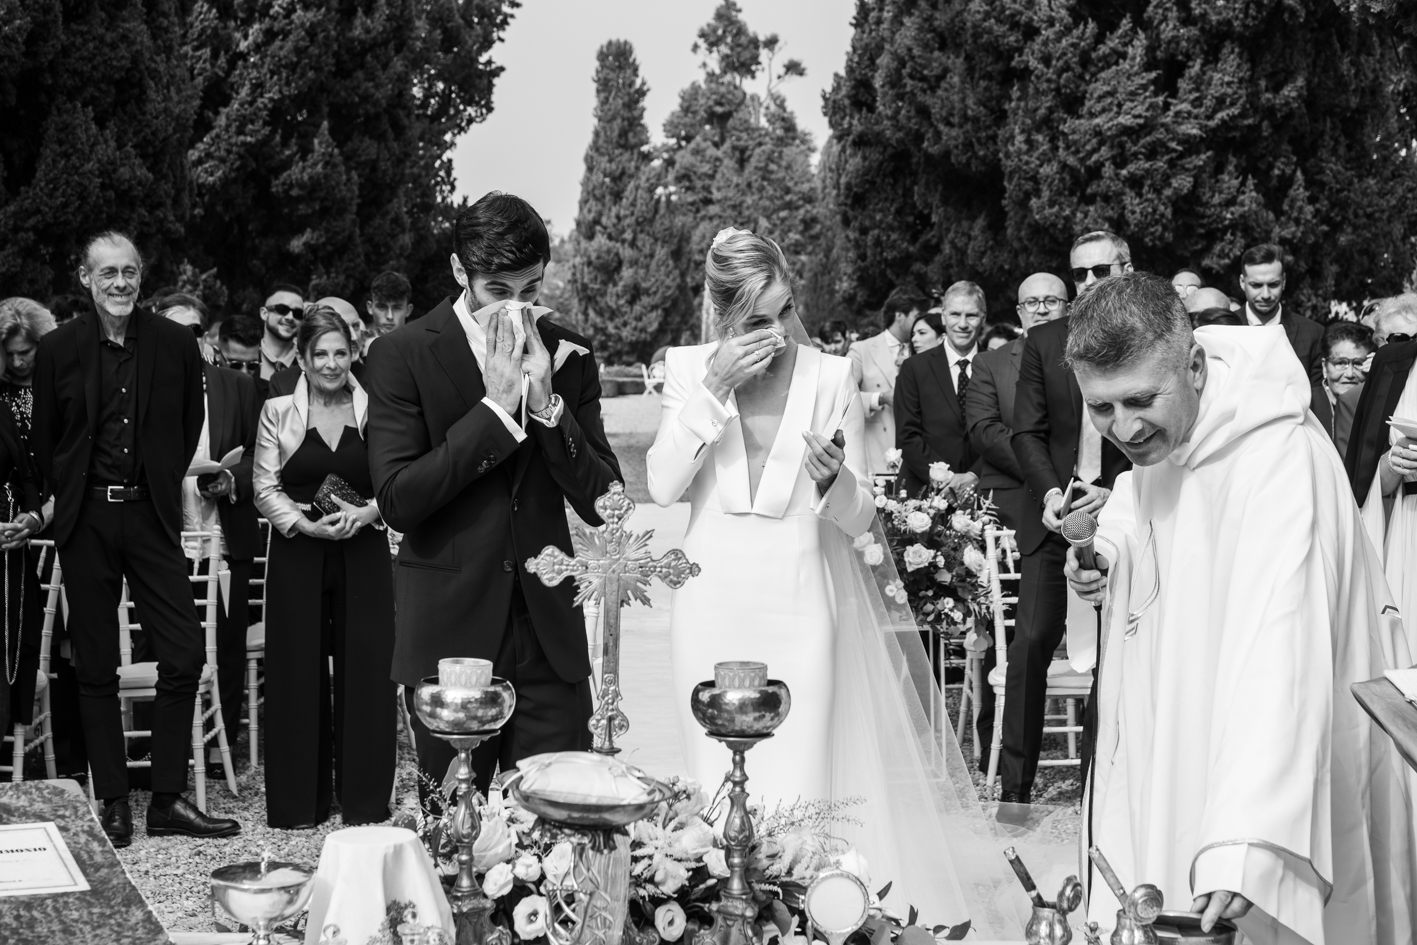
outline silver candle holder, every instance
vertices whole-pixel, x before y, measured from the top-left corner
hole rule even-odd
[[[716,664],[714,680],[698,683],[691,695],[691,712],[710,737],[721,742],[732,751],[733,767],[727,778],[732,786],[728,796],[730,807],[724,825],[725,860],[730,873],[717,902],[709,908],[716,918],[713,925],[697,934],[693,945],[746,945],[755,941],[751,924],[758,911],[746,875],[749,853],[755,833],[747,805],[745,753],[770,737],[786,718],[791,708],[791,693],[784,681],[768,679],[766,665],[736,662]]]
[[[422,679],[414,690],[415,713],[434,736],[450,743],[457,751],[457,805],[452,818],[449,833],[457,848],[458,876],[448,900],[452,911],[461,918],[458,924],[470,926],[476,942],[494,945],[510,945],[511,935],[506,929],[494,926],[488,917],[494,906],[476,883],[473,870],[473,848],[481,830],[481,820],[477,810],[470,755],[471,751],[500,730],[510,718],[516,706],[515,689],[504,679],[493,677],[487,687],[446,686],[435,676]]]

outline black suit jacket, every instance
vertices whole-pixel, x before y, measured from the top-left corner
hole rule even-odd
[[[14,487],[12,491],[18,505],[11,516],[10,510],[0,510],[0,514],[10,515],[10,521],[20,512],[38,512],[43,502],[42,486],[39,475],[28,455],[9,407],[0,402],[0,484],[9,483]]]
[[[947,462],[954,473],[980,472],[979,458],[970,443],[965,422],[964,405],[960,402],[952,379],[945,347],[943,343],[930,350],[907,358],[902,364],[896,382],[893,404],[896,427],[896,447],[902,451],[901,485],[911,495],[919,495],[929,483],[929,465],[934,462]]]
[[[979,355],[973,363],[972,379],[966,393],[965,413],[970,441],[982,458],[980,489],[1012,489],[1022,485],[1023,474],[1011,445],[1016,389],[1024,341],[1020,338],[996,349]]]
[[[574,581],[548,587],[525,572],[525,562],[551,544],[572,553],[565,502],[586,522],[601,524],[592,503],[622,476],[601,421],[599,372],[593,355],[572,353],[553,377],[552,387],[566,405],[555,429],[529,418],[520,444],[484,400],[486,386],[450,298],[419,320],[383,337],[370,348],[366,377],[370,403],[368,438],[371,469],[381,515],[390,527],[404,533],[396,571],[397,626],[392,679],[409,686],[436,672],[438,658],[458,656],[495,660],[507,622],[514,582],[519,582],[539,642],[553,670],[567,683],[590,675],[583,614],[574,604]],[[562,339],[590,350],[590,342],[543,318],[537,328],[553,357]]]
[[[1015,396],[1013,449],[1031,496],[1031,502],[1021,510],[1018,537],[1020,550],[1027,555],[1039,547],[1048,533],[1042,523],[1042,498],[1054,488],[1064,489],[1077,470],[1080,424],[1088,421],[1076,378],[1063,362],[1070,318],[1066,317],[1033,328],[1026,337],[1019,368],[1019,378]],[[1132,465],[1117,446],[1103,437],[1101,456],[1101,483],[1111,489],[1117,475]]]
[[[31,439],[36,460],[55,493],[55,539],[61,549],[72,534],[84,500],[93,436],[98,433],[100,386],[97,313],[89,310],[42,337],[37,354]],[[181,482],[195,452],[203,423],[203,362],[196,339],[188,328],[136,308],[131,316],[138,326],[137,377],[138,442],[154,508],[174,544],[179,541],[182,524]]]
[[[252,480],[254,452],[259,413],[258,397],[254,381],[245,373],[209,364],[204,364],[208,410],[209,454],[213,460],[219,460],[237,446],[243,447],[242,459],[231,471],[235,479],[235,502],[221,496],[217,505],[223,535],[226,540],[229,558],[236,560],[251,560],[262,551]]]
[[[1389,449],[1388,419],[1395,414],[1397,405],[1417,355],[1417,340],[1385,345],[1377,349],[1353,418],[1345,460],[1345,464],[1357,501],[1360,506],[1366,501],[1380,456]]]
[[[1324,331],[1323,326],[1313,320],[1281,307],[1280,322],[1296,355],[1305,369],[1312,384],[1320,384],[1322,379],[1322,342]]]

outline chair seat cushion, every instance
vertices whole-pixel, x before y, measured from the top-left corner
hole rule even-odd
[[[248,629],[246,639],[246,647],[249,655],[254,651],[263,651],[265,643],[265,633],[264,622],[263,621],[251,625]]]
[[[1054,660],[1049,666],[1047,682],[1048,691],[1059,690],[1077,691],[1080,695],[1084,695],[1092,688],[1092,672],[1077,673],[1066,660]],[[997,688],[1003,688],[1006,683],[1007,664],[998,664],[988,675],[988,685]]]
[[[118,672],[120,679],[120,690],[154,689],[158,680],[158,664],[154,661],[141,662],[119,667]],[[212,678],[212,666],[205,663],[199,683],[199,689],[210,686]]]

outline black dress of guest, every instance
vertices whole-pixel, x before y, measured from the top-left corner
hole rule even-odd
[[[394,640],[394,604],[386,538],[381,531],[367,526],[342,542],[273,532],[267,573],[265,710],[266,794],[269,825],[277,828],[317,824],[329,817],[332,795],[339,800],[345,825],[387,820],[396,766],[396,687],[390,677]],[[283,490],[296,504],[309,505],[328,474],[337,474],[364,497],[373,497],[366,443],[355,426],[346,426],[333,451],[313,425],[280,472]],[[333,702],[328,665],[333,656]],[[311,509],[306,515],[316,521],[320,511]]]
[[[0,708],[0,730],[9,735],[15,723],[32,724],[36,689],[43,613],[38,580],[29,549],[22,547],[0,553],[0,627]],[[14,521],[22,512],[38,512],[41,504],[39,477],[7,403],[0,403],[0,482],[4,485],[0,499],[0,517],[6,522]]]

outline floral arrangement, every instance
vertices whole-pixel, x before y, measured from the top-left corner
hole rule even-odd
[[[629,906],[623,941],[637,945],[690,942],[714,921],[708,908],[719,898],[719,884],[729,876],[723,840],[712,825],[726,802],[726,785],[712,798],[691,779],[672,777],[665,781],[672,793],[651,815],[629,826],[630,858]],[[807,888],[823,869],[841,867],[869,883],[866,860],[829,831],[834,823],[852,822],[848,803],[800,802],[768,812],[750,805],[756,836],[749,855],[748,878],[760,910],[753,926],[760,945],[809,945],[803,901]],[[482,827],[474,848],[474,867],[484,894],[493,901],[492,922],[512,930],[515,941],[549,945],[548,926],[553,920],[555,891],[569,887],[574,857],[573,846],[554,825],[545,825],[494,787],[485,801],[479,798]],[[971,925],[917,927],[915,909],[904,921],[879,905],[890,884],[877,894],[862,933],[874,945],[928,945],[936,939],[962,939]],[[440,816],[425,810],[409,826],[416,829],[447,882],[457,875],[456,850],[447,834],[452,807]]]
[[[873,490],[887,544],[883,549],[872,532],[859,537],[854,546],[871,568],[882,566],[889,551],[898,576],[881,584],[887,602],[909,608],[919,626],[955,638],[966,636],[975,622],[987,626],[988,603],[987,562],[983,547],[983,529],[996,521],[992,505],[980,497],[961,500],[948,489],[953,474],[947,463],[939,462],[930,465],[930,483],[924,495],[918,498],[888,491],[889,479],[877,479]],[[891,469],[899,468],[900,450],[889,450],[886,457]]]

